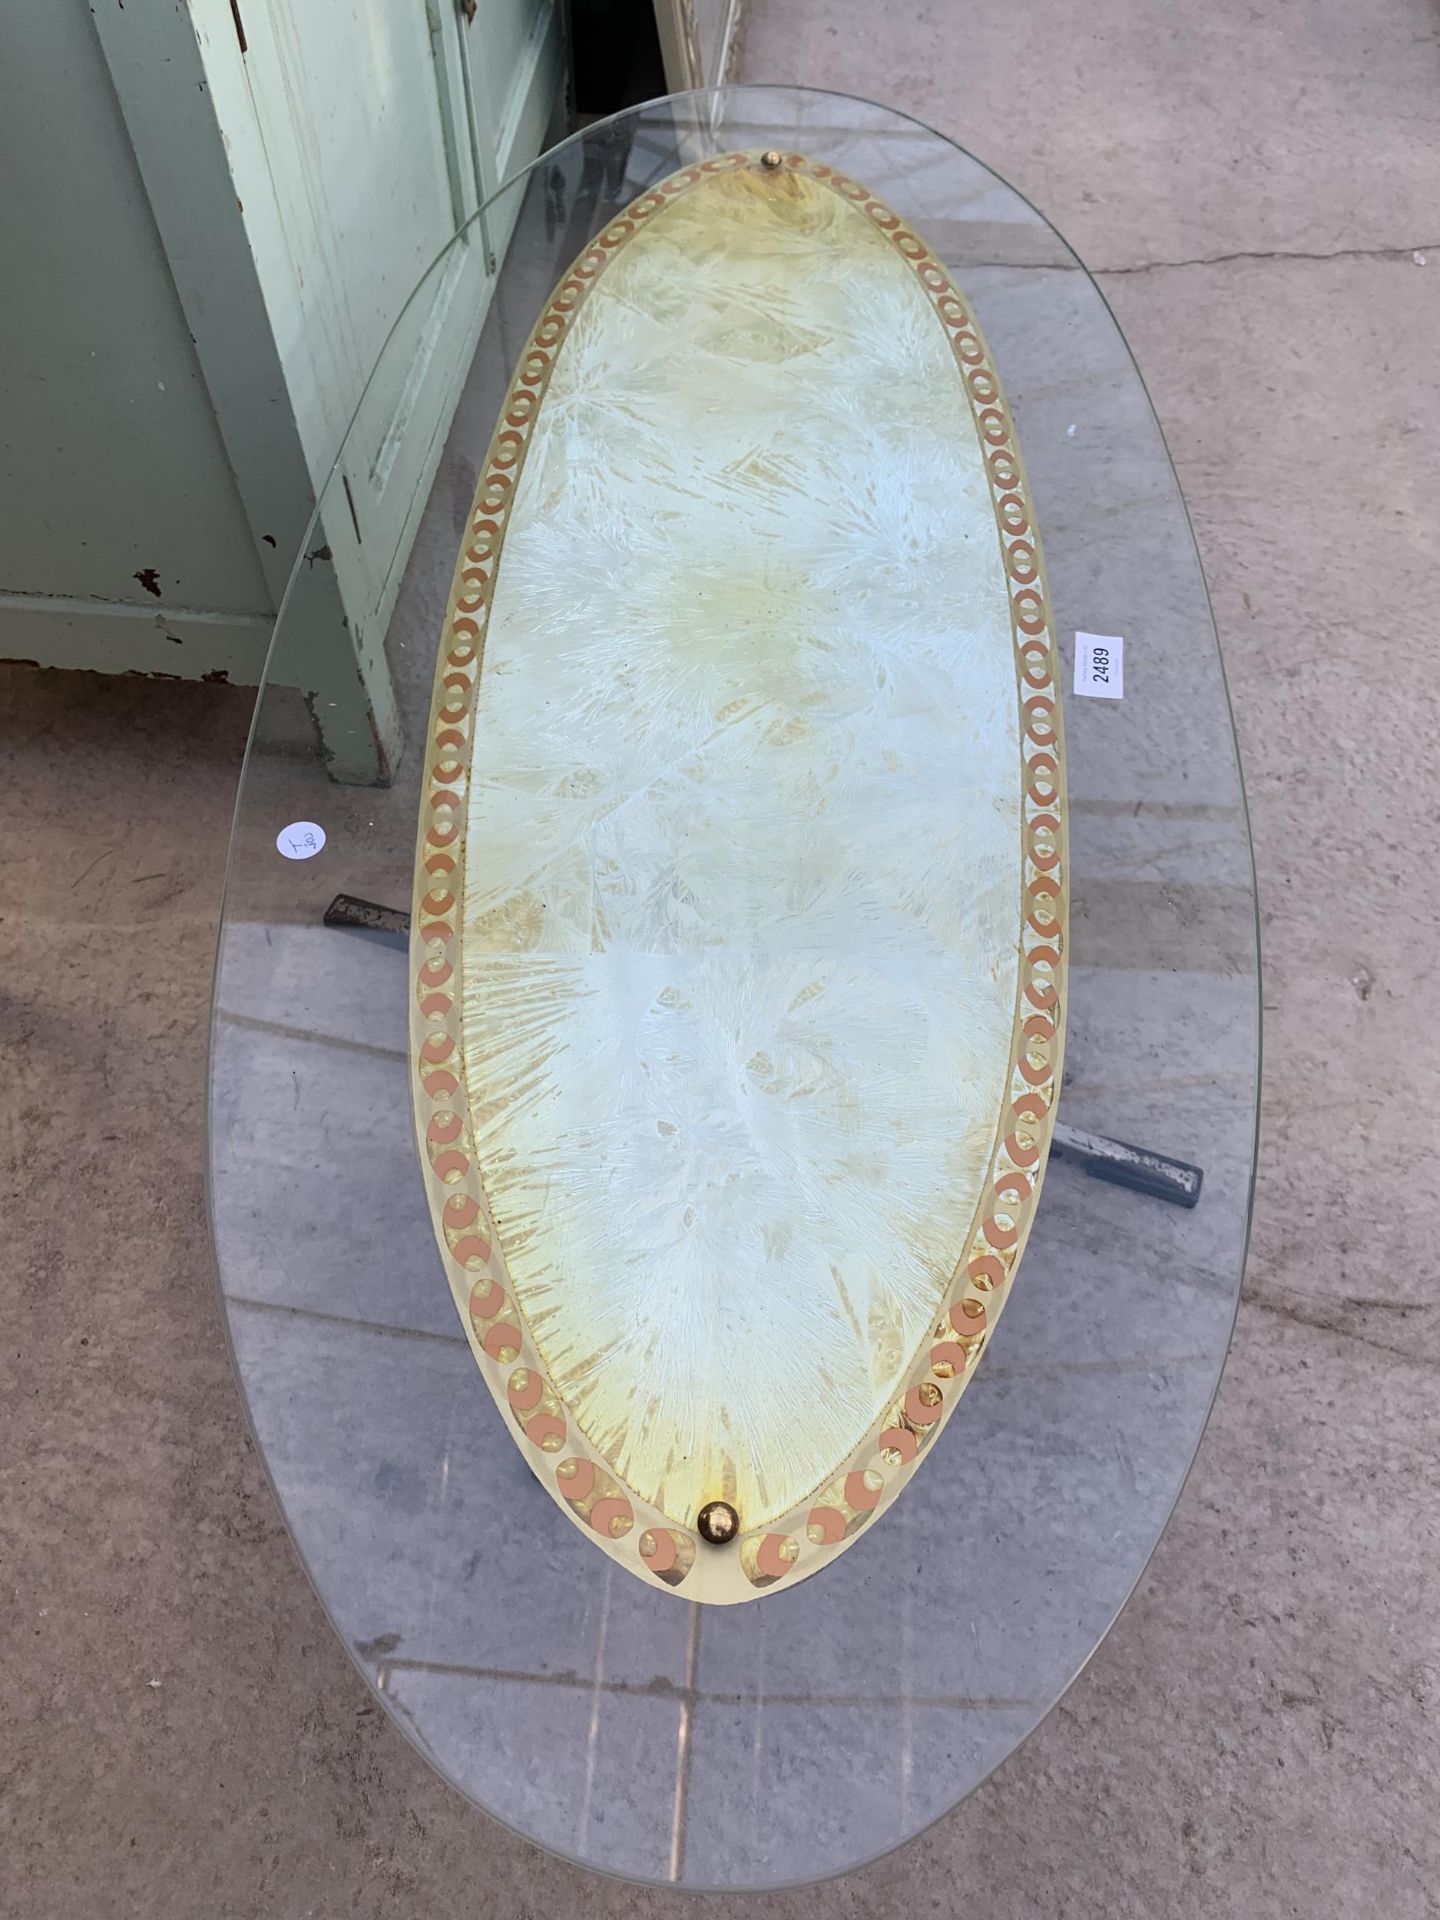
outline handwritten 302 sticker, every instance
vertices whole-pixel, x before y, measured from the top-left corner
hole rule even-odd
[[[307,860],[319,853],[327,843],[324,829],[314,822],[302,821],[293,823],[281,830],[276,839],[277,850],[285,857],[292,860]]]

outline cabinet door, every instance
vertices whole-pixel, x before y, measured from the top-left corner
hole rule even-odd
[[[503,240],[477,223],[437,272],[431,265],[496,185],[538,153],[559,100],[563,65],[559,0],[480,0],[470,20],[460,0],[192,0],[192,12],[302,444],[318,491],[354,415],[359,429],[346,441],[342,513],[331,514],[324,529],[364,678],[383,675],[383,636],[413,534],[413,521],[438,459],[459,373],[474,345]],[[397,327],[380,379],[366,386],[382,348]]]
[[[487,196],[540,151],[550,106],[557,89],[560,36],[559,7],[551,0],[476,0],[472,6],[461,0],[457,10],[463,24],[463,49],[469,80],[471,116],[476,135],[482,184]]]

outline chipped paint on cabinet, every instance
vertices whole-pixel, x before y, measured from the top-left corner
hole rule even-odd
[[[9,304],[10,364],[26,370],[3,450],[19,512],[0,537],[0,607],[12,643],[0,651],[50,664],[159,671],[257,680],[271,623],[311,511],[381,347],[425,268],[490,190],[541,150],[561,93],[561,10],[554,0],[501,0],[469,25],[445,0],[190,0],[189,6],[89,10],[78,0],[26,11],[23,41],[5,69],[7,176],[21,183],[0,215],[30,297]],[[372,387],[346,457],[354,523],[324,530],[334,572],[307,583],[316,638],[309,673],[318,714],[338,713],[335,770],[343,777],[382,778],[400,745],[383,662],[383,635],[418,508],[438,458],[456,380],[479,328],[502,234],[478,239],[403,317],[392,385]],[[64,116],[37,75],[67,76]]]

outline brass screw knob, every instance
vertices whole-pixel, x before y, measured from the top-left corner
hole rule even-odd
[[[761,165],[768,170],[778,169],[782,163],[782,156],[780,152],[772,149],[764,152],[761,157]]]
[[[738,1513],[734,1506],[724,1500],[711,1500],[701,1508],[697,1517],[697,1528],[701,1536],[707,1543],[717,1546],[727,1544],[738,1534],[740,1522]]]

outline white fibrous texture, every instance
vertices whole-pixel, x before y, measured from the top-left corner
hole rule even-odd
[[[657,216],[610,264],[583,304],[556,362],[513,502],[485,641],[468,809],[463,926],[465,1063],[478,1160],[516,1295],[569,1413],[630,1488],[685,1525],[708,1498],[732,1499],[746,1528],[786,1512],[832,1476],[879,1418],[934,1321],[974,1223],[1008,1085],[1020,925],[1021,807],[1017,696],[1004,569],[981,449],[950,343],[912,271],[864,216],[810,180],[717,175]]]

